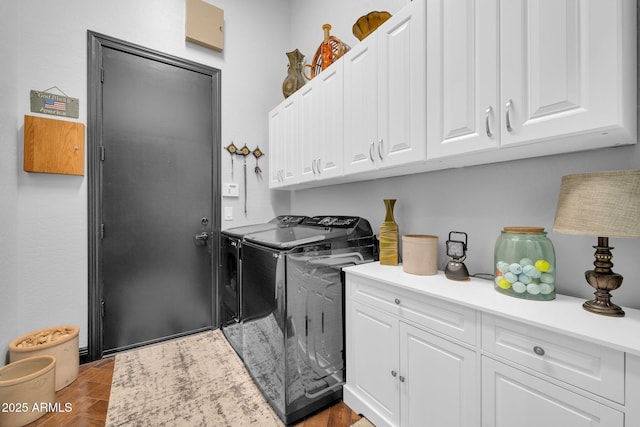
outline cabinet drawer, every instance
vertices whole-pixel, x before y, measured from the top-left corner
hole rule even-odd
[[[622,404],[624,403],[624,380],[625,358],[624,353],[619,351],[514,321],[482,314],[482,348],[486,351],[601,396]]]
[[[443,301],[408,289],[374,281],[357,276],[348,275],[348,284],[350,297],[400,317],[405,320],[412,321],[419,325],[441,333],[469,344],[476,345],[476,310]]]
[[[572,426],[607,427],[623,427],[625,423],[625,414],[606,405],[573,392],[515,368],[483,356],[482,361],[482,426],[541,426],[568,427]]]

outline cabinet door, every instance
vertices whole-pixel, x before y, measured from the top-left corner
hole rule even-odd
[[[296,92],[284,101],[283,108],[283,131],[281,161],[282,159],[281,170],[282,185],[290,185],[297,182],[296,169],[296,151],[297,145],[300,139],[299,134],[299,124],[297,118],[297,111],[299,100],[299,92]]]
[[[618,122],[620,91],[624,74],[622,40],[619,29],[624,18],[623,0],[567,0],[545,1],[503,0],[500,4],[500,49],[501,103],[503,126],[501,145],[505,146],[548,139],[560,135],[570,135],[607,127]],[[626,13],[636,13],[635,6]]]
[[[425,1],[416,1],[403,8],[388,21],[376,30],[378,39],[378,126],[377,145],[375,149],[381,168],[413,163],[425,160],[426,142],[426,56],[425,52],[426,37],[425,26]]]
[[[377,140],[378,89],[377,82],[378,75],[377,52],[377,32],[374,32],[343,56],[344,66],[344,115],[345,121],[344,168],[345,174],[349,174],[371,170],[377,168],[377,159],[374,155],[375,147]]]
[[[401,366],[399,379],[401,383],[401,418],[403,426],[438,427],[470,427],[479,425],[479,394],[476,365],[476,352],[411,326],[401,323],[400,328]]]
[[[429,95],[427,99],[427,133],[428,137],[427,158],[432,159],[493,149],[497,149],[500,136],[498,102],[498,51],[497,0],[427,0],[427,45],[426,50],[429,60],[427,64],[427,88]]]
[[[298,182],[304,182],[316,179],[316,151],[319,144],[320,101],[321,95],[321,91],[317,81],[312,80],[299,89],[299,122],[301,139],[298,142]]]
[[[375,424],[379,423],[375,416],[380,416],[385,424],[399,425],[400,394],[399,389],[399,321],[392,316],[354,301],[350,306],[347,340],[347,378],[350,389],[375,412],[375,415],[367,414]]]
[[[482,362],[482,416],[483,426],[508,427],[522,425],[523,420],[527,420],[527,425],[557,427],[624,427],[624,417],[622,413],[546,381],[484,356]]]
[[[344,86],[343,61],[338,61],[318,75],[322,86],[322,97],[321,108],[319,112],[320,122],[318,132],[320,136],[316,148],[316,161],[315,168],[319,179],[343,175],[343,161],[344,155],[343,151],[344,133]]]
[[[281,166],[283,162],[283,123],[282,104],[269,112],[269,148],[271,152],[269,162],[269,188],[277,188],[282,185],[281,174]]]

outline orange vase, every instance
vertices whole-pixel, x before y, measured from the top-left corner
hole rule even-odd
[[[321,65],[321,69],[323,70],[330,66],[333,62],[333,49],[332,45],[330,41],[330,33],[331,28],[332,28],[330,24],[323,24],[322,28],[324,32],[324,39],[321,46],[321,56],[322,60]]]

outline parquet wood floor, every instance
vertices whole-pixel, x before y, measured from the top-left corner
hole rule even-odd
[[[64,408],[66,404],[70,403],[72,408],[70,412],[49,413],[27,426],[32,427],[104,427],[106,419],[115,359],[111,357],[105,359],[81,365],[78,378],[71,384],[56,393],[56,401],[60,403],[60,407]],[[295,427],[349,427],[362,417],[341,402],[317,413],[298,423]]]

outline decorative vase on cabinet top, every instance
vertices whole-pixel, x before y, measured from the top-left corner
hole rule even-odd
[[[298,49],[286,53],[289,60],[288,69],[288,73],[283,82],[282,88],[284,97],[287,98],[304,85],[305,81],[302,71],[304,64],[304,56]]]
[[[394,219],[393,210],[397,199],[384,199],[386,211],[385,219],[384,220],[380,227],[380,253],[379,257],[381,265],[398,265],[399,261],[399,251],[398,238],[399,234],[398,230],[398,226]]]

